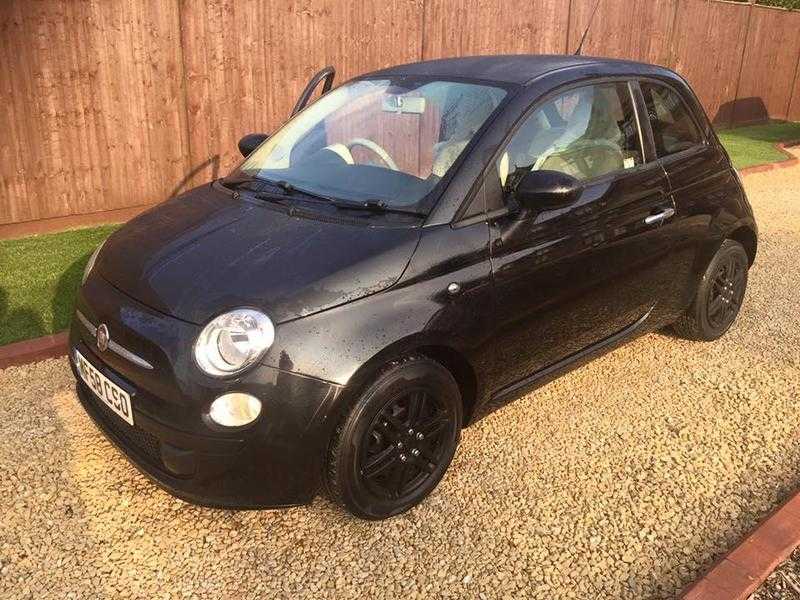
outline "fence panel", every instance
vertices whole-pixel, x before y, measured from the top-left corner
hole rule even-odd
[[[768,116],[772,118],[783,119],[787,117],[792,91],[793,80],[800,51],[800,12],[791,12],[778,9],[757,6],[753,7],[740,83],[736,96],[734,120],[739,123],[762,120]]]
[[[192,183],[200,183],[228,170],[239,160],[237,141],[243,134],[255,131],[273,131],[286,119],[302,89],[314,72],[329,64],[336,66],[338,82],[360,73],[393,64],[419,60],[422,41],[422,3],[411,0],[387,0],[380,2],[363,2],[359,0],[271,0],[186,0],[182,5],[181,17],[183,46],[187,77],[187,97],[190,135]]]
[[[730,125],[733,118],[733,105],[741,66],[750,10],[750,6],[704,0],[681,0],[675,24],[676,35],[671,46],[672,62],[671,67],[689,80],[715,125]]]
[[[789,120],[796,121],[800,121],[800,57],[798,57],[798,63],[795,70],[793,91],[787,118]]]
[[[669,60],[669,47],[678,0],[601,0],[583,47],[583,54],[632,59],[656,64],[667,65]],[[569,52],[575,52],[596,4],[596,0],[572,0],[569,31]]]
[[[474,54],[575,52],[596,0],[535,0],[512,6],[499,0],[171,0],[0,0],[0,231],[9,224],[134,207],[161,201],[179,190],[225,173],[239,159],[235,142],[247,131],[272,131],[283,122],[308,78],[323,65],[334,64],[339,80],[379,67],[426,58]],[[602,0],[584,47],[584,54],[631,58],[671,66],[689,79],[716,125],[768,117],[800,120],[800,13],[713,0]]]
[[[569,2],[562,0],[536,0],[513,4],[505,2],[478,0],[426,0],[425,10],[423,55],[425,59],[483,54],[566,53],[567,24],[569,16]]]
[[[87,213],[149,203],[166,198],[186,170],[185,108],[183,102],[183,72],[180,54],[177,4],[171,2],[114,0],[75,2],[68,0],[25,1],[15,0],[0,3],[0,85],[2,96],[0,118],[0,224]]]

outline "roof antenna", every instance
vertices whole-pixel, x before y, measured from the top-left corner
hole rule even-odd
[[[574,54],[576,56],[581,56],[582,47],[586,39],[588,33],[593,21],[595,15],[600,4],[602,0],[598,0],[595,4],[594,8],[586,28],[580,41],[579,45]]]

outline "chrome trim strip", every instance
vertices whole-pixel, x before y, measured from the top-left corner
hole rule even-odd
[[[96,333],[97,329],[79,310],[76,310],[76,315],[81,322],[93,337],[96,337]]]
[[[135,364],[146,369],[152,370],[153,366],[148,362],[137,355],[131,352],[112,340],[109,341],[108,349]]]
[[[149,362],[128,350],[113,340],[109,340],[108,349],[125,359],[143,368],[151,370],[154,368]],[[90,322],[79,310],[76,310],[76,315],[92,337],[96,337],[97,327]]]

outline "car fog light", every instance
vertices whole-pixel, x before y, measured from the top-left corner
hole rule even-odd
[[[235,392],[226,394],[217,398],[211,405],[209,413],[210,418],[217,424],[228,427],[239,427],[250,423],[256,419],[259,415],[261,410],[261,402],[256,398],[248,394]]]

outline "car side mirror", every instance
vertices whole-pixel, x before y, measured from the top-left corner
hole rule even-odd
[[[263,142],[270,136],[265,133],[251,133],[241,138],[238,143],[238,147],[243,157],[247,157]]]
[[[546,170],[527,171],[520,180],[514,191],[514,197],[525,209],[555,208],[568,205],[573,202],[579,197],[582,185],[579,180],[563,172]]]

